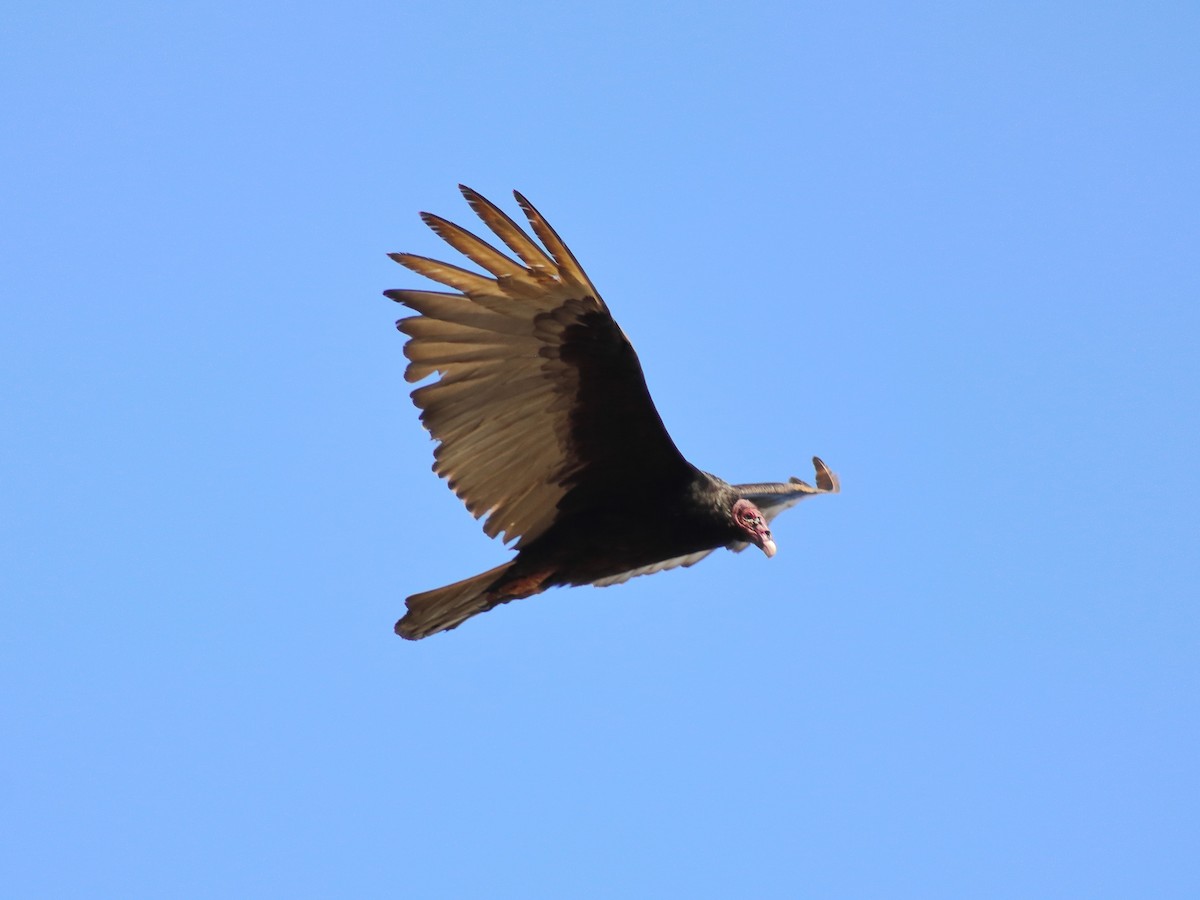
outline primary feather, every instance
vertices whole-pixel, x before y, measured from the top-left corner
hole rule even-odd
[[[396,323],[408,339],[406,380],[416,382],[436,374],[438,380],[412,391],[424,425],[438,443],[434,467],[492,536],[515,541],[516,558],[503,566],[446,587],[408,597],[408,613],[395,625],[398,634],[413,640],[456,627],[472,615],[560,584],[615,584],[637,575],[693,564],[721,545],[737,550],[754,543],[770,556],[776,551],[768,526],[776,514],[811,495],[838,491],[837,477],[816,457],[817,486],[799,481],[732,486],[693,467],[677,450],[651,400],[636,353],[570,250],[535,208],[519,193],[514,194],[541,246],[496,206],[469,188],[459,187],[473,210],[517,260],[462,227],[426,212],[421,217],[439,236],[489,275],[408,253],[389,254],[396,262],[455,291],[391,290],[384,294],[419,314]]]

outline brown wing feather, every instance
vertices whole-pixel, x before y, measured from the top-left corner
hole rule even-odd
[[[439,379],[412,392],[424,425],[439,443],[434,467],[476,517],[486,516],[485,533],[527,545],[550,528],[563,506],[585,505],[646,483],[679,480],[695,472],[675,448],[649,396],[637,356],[573,255],[541,215],[518,193],[517,197],[544,249],[493,204],[464,186],[463,194],[481,219],[520,260],[513,260],[469,231],[433,215],[422,216],[439,236],[489,273],[492,277],[412,254],[389,254],[396,262],[462,293],[401,290],[384,292],[420,315],[396,323],[408,337],[406,380],[417,381],[436,373]]]
[[[655,573],[679,567],[689,567],[699,562],[711,554],[715,550],[704,550],[683,556],[665,560],[649,565],[627,571],[620,574],[599,579],[592,582],[595,587],[605,587],[623,583],[634,577]]]

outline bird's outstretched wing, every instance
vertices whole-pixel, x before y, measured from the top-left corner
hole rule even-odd
[[[740,496],[753,502],[769,522],[783,511],[814,495],[840,492],[840,484],[836,474],[832,472],[820,458],[812,457],[816,475],[816,486],[811,485],[793,476],[785,483],[769,483],[739,484],[733,486]]]
[[[517,258],[513,259],[459,226],[426,212],[421,217],[441,238],[489,274],[482,274],[412,254],[389,254],[397,263],[457,291],[388,290],[385,295],[420,314],[398,321],[397,328],[410,337],[404,351],[410,362],[404,377],[412,383],[437,373],[439,379],[412,392],[425,426],[438,442],[434,467],[476,517],[486,516],[485,533],[526,546],[553,525],[565,496],[580,504],[661,479],[678,479],[693,471],[674,445],[651,400],[636,353],[570,250],[531,204],[514,192],[541,246],[500,209],[469,188],[459,186],[472,209]]]

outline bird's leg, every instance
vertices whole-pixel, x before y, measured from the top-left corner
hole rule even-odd
[[[554,567],[536,569],[531,572],[519,572],[513,577],[506,579],[490,592],[499,599],[503,598],[501,602],[525,598],[540,593],[550,587],[547,583],[555,573]]]

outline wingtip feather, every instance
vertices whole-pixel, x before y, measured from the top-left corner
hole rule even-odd
[[[837,475],[818,457],[814,456],[812,460],[816,474],[816,484],[819,490],[829,493],[836,493],[840,492],[840,481]]]

